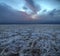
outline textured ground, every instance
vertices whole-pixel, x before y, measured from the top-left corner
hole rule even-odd
[[[60,56],[60,25],[42,25],[38,24],[34,25],[35,24],[31,25],[0,25],[0,56]]]

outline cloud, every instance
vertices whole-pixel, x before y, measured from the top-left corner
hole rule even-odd
[[[60,10],[52,9],[54,10],[50,11],[46,14],[40,15],[39,19],[40,18],[42,20],[39,20],[43,23],[51,23],[49,24],[54,23],[54,24],[59,23],[60,25]]]
[[[54,23],[60,23],[60,10],[57,10],[55,9],[51,11],[46,14],[40,15],[39,16],[39,17],[35,19],[37,20],[33,20],[30,16],[32,16],[26,13],[27,12],[18,11],[9,6],[5,4],[0,4],[0,23],[51,23],[49,24]],[[45,12],[46,12],[46,10],[42,11]]]
[[[60,15],[60,10],[53,9],[53,10],[49,12],[49,15],[53,16],[57,16]]]
[[[0,23],[24,23],[22,22],[29,21],[31,19],[29,15],[24,12],[20,11],[17,11],[12,8],[9,6],[5,4],[0,4]]]
[[[36,12],[40,10],[40,6],[34,3],[36,2],[32,0],[25,0],[28,6],[33,12],[38,13]]]
[[[56,0],[56,1],[60,3],[60,0]]]

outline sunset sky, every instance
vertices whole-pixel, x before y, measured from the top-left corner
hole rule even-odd
[[[20,22],[21,20],[23,22],[27,21],[27,22],[33,22],[33,20],[38,23],[41,20],[43,23],[44,21],[47,22],[48,21],[48,22],[54,22],[54,23],[59,21],[60,22],[60,0],[0,0],[0,23],[5,23],[5,20],[7,23],[10,23],[10,20],[12,20],[12,22],[18,22],[18,21]],[[57,15],[53,17],[53,16],[49,16],[53,14],[55,15]],[[26,19],[23,19],[24,15]],[[28,20],[27,19],[31,19],[30,21]],[[19,17],[19,14],[20,14],[20,17]],[[44,19],[44,17],[46,18]],[[51,20],[50,18],[52,18]],[[10,14],[13,14],[13,15]],[[14,14],[14,17],[13,17]],[[22,19],[21,18],[22,17]],[[21,15],[22,15],[22,16]],[[32,18],[32,19],[31,18]],[[35,20],[34,19],[35,19]],[[45,19],[46,19],[46,20]],[[19,21],[20,20],[20,21]],[[57,20],[57,21],[56,21]]]
[[[30,3],[30,6],[31,4],[38,5],[39,7],[41,7],[41,10],[45,10],[46,9],[47,11],[49,11],[54,9],[60,9],[60,0],[32,0],[32,1],[30,0],[29,1],[28,0],[0,0],[0,3],[6,3],[8,5],[14,8],[15,9],[19,10],[19,11],[24,11],[25,9],[24,9],[25,6],[27,9],[26,11],[29,11],[30,12],[30,9],[28,8],[29,6],[28,7],[26,3]],[[34,1],[32,2],[32,1]],[[27,1],[28,1],[28,2]],[[33,5],[32,6],[33,6]]]

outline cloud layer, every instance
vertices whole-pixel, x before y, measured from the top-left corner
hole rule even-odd
[[[5,4],[3,4],[1,5],[0,3],[0,23],[21,23],[25,21],[29,21],[30,20],[30,16],[24,12],[15,10],[9,6]]]
[[[32,11],[36,13],[40,10],[39,6],[35,4],[34,0],[25,0],[28,6]]]
[[[51,23],[49,24],[54,23],[55,24],[56,23],[60,23],[60,10],[57,10],[55,9],[51,11],[46,14],[39,15],[39,17],[34,20],[30,17],[30,15],[25,12],[19,11],[16,10],[9,6],[5,4],[0,4],[0,23]],[[45,10],[44,12],[46,12]]]

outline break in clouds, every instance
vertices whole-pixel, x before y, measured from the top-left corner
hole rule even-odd
[[[0,0],[0,23],[60,23],[60,5],[59,7],[60,3],[60,0],[48,0],[50,1],[46,0]],[[32,19],[31,15],[34,16]],[[37,14],[38,17],[36,17]],[[34,18],[36,19],[33,19]]]

